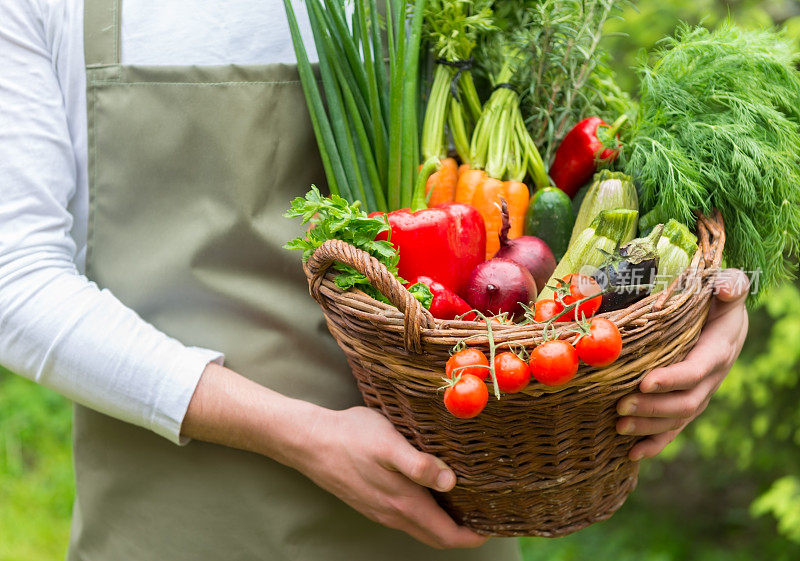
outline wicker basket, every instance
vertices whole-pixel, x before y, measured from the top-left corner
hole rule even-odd
[[[334,239],[323,244],[305,265],[311,294],[322,305],[330,331],[346,354],[366,405],[380,410],[413,445],[444,460],[456,473],[459,481],[453,491],[435,497],[456,521],[482,534],[496,536],[564,536],[613,515],[637,484],[638,464],[626,458],[637,437],[616,434],[616,402],[634,391],[644,375],[654,368],[680,361],[696,342],[710,306],[714,273],[720,266],[725,232],[718,212],[712,218],[698,217],[700,247],[689,268],[663,292],[649,297],[623,310],[602,314],[617,323],[623,337],[623,355],[611,366],[600,370],[584,366],[569,384],[554,389],[534,382],[523,392],[503,396],[500,401],[491,398],[485,410],[475,419],[461,420],[446,412],[439,389],[450,350],[457,342],[470,336],[469,344],[489,352],[485,325],[473,322],[435,320],[375,258],[343,242]],[[341,292],[326,271],[335,260],[360,270],[396,307],[379,302],[358,291]],[[524,345],[530,349],[543,339],[540,325],[507,325],[493,327],[497,348]]]

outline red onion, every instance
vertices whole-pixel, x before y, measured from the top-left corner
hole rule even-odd
[[[476,309],[488,315],[495,315],[508,312],[513,318],[522,315],[523,309],[520,303],[528,305],[535,301],[537,294],[536,283],[530,272],[523,266],[511,260],[497,257],[480,264],[474,269],[467,283],[466,294],[466,301]]]
[[[503,258],[511,260],[525,267],[531,274],[535,280],[538,292],[542,290],[556,268],[556,261],[552,252],[546,243],[538,237],[532,236],[523,236],[507,241],[496,254],[494,258]]]
[[[509,227],[507,205],[504,199],[501,204],[503,220],[503,226],[500,233],[500,241],[501,247],[494,257],[509,259],[525,267],[531,274],[536,282],[537,290],[541,291],[549,280],[557,265],[554,255],[547,243],[535,236],[523,236],[512,239],[508,238]]]

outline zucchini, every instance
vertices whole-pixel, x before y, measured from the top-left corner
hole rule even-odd
[[[547,187],[537,191],[532,198],[527,212],[525,234],[541,238],[550,248],[557,260],[561,259],[567,249],[574,220],[571,200],[568,195],[561,190],[553,187]]]
[[[635,236],[638,217],[638,211],[629,209],[602,210],[587,229],[581,232],[574,243],[570,244],[568,250],[558,264],[553,274],[539,296],[537,300],[552,298],[554,293],[551,287],[556,286],[556,279],[561,279],[568,274],[581,272],[583,267],[600,268],[606,261],[607,255],[616,251],[619,246],[632,240]]]
[[[655,293],[665,289],[690,263],[698,248],[696,236],[683,224],[671,218],[664,226],[656,248],[656,252],[659,258],[659,263],[656,275],[656,281],[652,292]]]
[[[601,211],[615,209],[628,209],[638,211],[638,199],[635,186],[631,177],[621,172],[612,172],[608,170],[602,170],[594,176],[593,180],[581,203],[572,231],[569,244],[573,244],[580,233],[588,227]]]

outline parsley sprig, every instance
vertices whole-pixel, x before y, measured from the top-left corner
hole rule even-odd
[[[370,218],[362,209],[359,201],[352,203],[335,194],[328,197],[323,196],[315,185],[304,197],[297,197],[284,216],[288,218],[301,218],[303,224],[311,225],[304,237],[298,237],[288,242],[284,247],[290,250],[299,250],[303,252],[303,262],[307,261],[315,251],[326,241],[333,239],[339,239],[367,252],[383,264],[401,283],[407,284],[398,274],[399,254],[389,241],[375,239],[380,233],[391,231],[385,215]],[[377,300],[388,303],[387,299],[374,288],[365,276],[353,268],[337,262],[333,267],[337,272],[335,283],[342,290],[358,288]],[[431,306],[432,296],[429,288],[425,285],[418,283],[408,289],[427,308]]]

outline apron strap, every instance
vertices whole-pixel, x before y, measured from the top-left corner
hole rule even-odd
[[[121,0],[84,0],[84,40],[85,62],[87,68],[100,67],[112,65],[119,65],[121,61],[120,33],[121,25]]]

